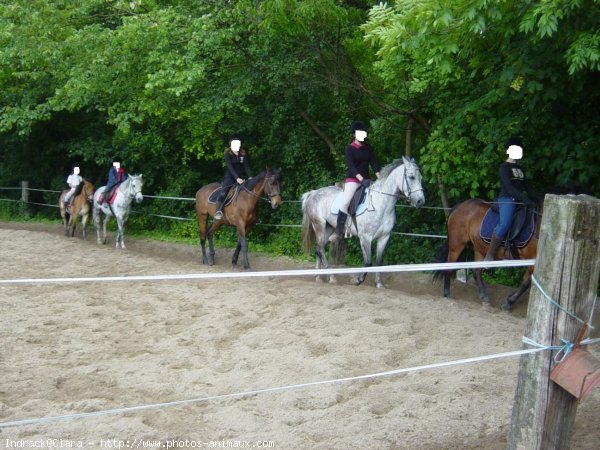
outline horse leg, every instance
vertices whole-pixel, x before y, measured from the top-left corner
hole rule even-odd
[[[102,225],[102,242],[100,242],[104,245],[106,245],[107,241],[107,232],[106,230],[108,221],[110,220],[110,216],[106,215],[105,216]]]
[[[236,269],[240,252],[242,247],[240,240],[238,236],[238,241],[235,249],[232,256],[231,267],[232,269]]]
[[[119,219],[120,218],[116,217],[115,217],[117,224],[117,226],[116,248],[118,248],[125,249],[124,238],[124,222],[123,218]]]
[[[102,243],[100,235],[101,222],[100,213],[100,209],[95,206],[94,205],[93,214],[93,220],[96,232],[97,238],[97,244],[101,244]]]
[[[479,297],[482,302],[484,306],[490,305],[489,295],[485,284],[483,280],[481,274],[482,270],[481,268],[473,269],[473,273],[476,283],[478,290]],[[480,261],[483,259],[479,258],[475,261]]]
[[[222,222],[213,222],[206,235],[208,239],[209,245],[208,264],[212,266],[214,263],[216,253],[215,251],[213,237],[214,233],[221,227]]]
[[[82,216],[82,236],[83,240],[86,240],[86,232],[87,222],[89,217],[89,213],[87,213]]]
[[[449,249],[448,253],[447,262],[456,262],[467,244],[456,245],[451,246],[449,242]],[[451,278],[454,271],[450,270],[445,272],[444,277],[443,295],[447,298],[450,297],[450,290]]]
[[[372,266],[371,256],[371,252],[372,240],[370,239],[364,238],[360,239],[360,243],[363,255],[364,265],[366,267]],[[366,272],[358,274],[353,278],[353,284],[358,285],[362,284],[366,277],[367,273]]]
[[[328,227],[326,222],[325,224],[312,224],[316,240],[316,269],[329,268],[329,264],[326,255],[326,246],[328,242],[328,238],[333,231],[333,227]],[[324,280],[328,280],[332,284],[336,283],[335,275],[331,274],[329,275],[317,275],[315,279],[320,282],[322,276]]]
[[[206,253],[205,242],[206,244],[206,230],[207,214],[198,214],[199,236],[201,250],[202,260],[202,264],[210,264]],[[213,260],[210,265],[214,264],[214,258]]]
[[[235,267],[237,263],[238,256],[241,250],[243,256],[244,264],[244,270],[246,271],[250,270],[250,266],[248,256],[246,235],[249,230],[245,228],[250,228],[245,226],[242,229],[241,225],[238,232],[238,244],[234,253],[232,260],[232,266]]]
[[[381,266],[383,263],[383,254],[388,242],[390,234],[382,237],[377,240],[376,255],[376,266]],[[381,272],[375,272],[375,286],[378,288],[384,288],[385,286],[382,280]]]
[[[512,307],[517,301],[522,294],[530,287],[531,281],[531,277],[533,273],[533,267],[529,266],[531,267],[527,267],[522,279],[522,282],[518,289],[506,299],[505,303],[501,305],[501,309],[505,311],[511,311]]]

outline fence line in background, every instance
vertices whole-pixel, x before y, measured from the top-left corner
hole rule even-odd
[[[133,210],[132,212],[136,214],[144,214],[149,216],[173,220],[194,222],[197,219],[174,216],[157,214],[151,213],[143,213]],[[392,232],[392,234],[415,237],[420,237],[441,239],[445,239],[448,237],[441,235],[426,234],[416,233]],[[195,201],[195,198],[183,197],[155,196],[151,195],[143,195],[146,198],[185,201]],[[7,190],[25,190],[43,192],[59,193],[63,191],[16,187],[0,187],[0,189]],[[270,224],[256,223],[257,226],[288,228],[301,228],[301,225],[295,224]],[[32,202],[27,202],[28,204],[32,204],[40,206],[46,206],[58,208],[58,205]],[[420,209],[446,210],[448,208],[438,207],[430,207],[424,206]],[[413,208],[412,206],[399,204],[395,207],[404,208]],[[302,203],[298,200],[289,200],[282,203]],[[23,200],[3,199],[0,198],[0,200],[16,202],[22,201]]]

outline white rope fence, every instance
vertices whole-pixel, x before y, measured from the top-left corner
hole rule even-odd
[[[249,278],[309,276],[332,274],[356,274],[380,272],[386,273],[417,272],[481,268],[516,267],[521,267],[535,265],[535,259],[526,260],[507,260],[484,262],[479,261],[468,262],[417,264],[392,265],[348,268],[307,269],[295,270],[263,271],[205,273],[182,274],[116,276],[92,277],[29,278],[17,279],[0,279],[0,285],[15,284],[38,284],[108,282],[167,281],[224,279],[231,278],[242,279]]]
[[[413,372],[423,371],[454,366],[517,356],[544,351],[545,347],[529,349],[495,354],[425,365],[387,371],[363,375],[297,384],[262,389],[258,389],[241,392],[194,398],[190,399],[118,408],[98,411],[20,420],[5,422],[0,422],[0,429],[5,428],[46,423],[58,421],[118,414],[170,407],[187,405],[204,402],[247,397],[263,394],[281,392],[302,388],[369,380]]]

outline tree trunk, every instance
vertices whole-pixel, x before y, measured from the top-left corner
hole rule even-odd
[[[412,156],[412,139],[414,122],[415,122],[414,118],[409,116],[408,119],[406,128],[405,143],[405,156],[408,158]]]
[[[546,195],[534,276],[550,298],[575,315],[585,321],[589,320],[593,302],[595,298],[600,267],[600,254],[597,249],[600,242],[600,200],[589,196],[566,196]],[[533,450],[568,449],[577,407],[577,399],[549,379],[556,352],[547,350],[521,357],[520,366],[507,448]],[[562,311],[548,300],[537,287],[532,286],[529,300],[528,315],[525,336],[544,346],[562,346],[561,338],[574,342],[582,323]]]

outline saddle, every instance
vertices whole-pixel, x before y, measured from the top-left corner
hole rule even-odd
[[[100,197],[99,200],[100,203],[107,203],[112,205],[114,202],[116,198],[118,185],[111,188],[111,190],[107,193],[108,192],[102,192]],[[108,201],[106,199],[108,193]]]
[[[228,193],[223,203],[223,207],[224,207],[230,204],[238,193],[241,187],[242,186],[238,184],[230,188]],[[218,200],[222,187],[220,186],[211,192],[208,198],[208,204],[216,204]]]
[[[364,213],[368,208],[367,196],[369,189],[361,185],[356,191],[348,207],[348,216],[358,216]],[[337,215],[343,200],[343,191],[337,194],[332,204],[331,209],[332,214]]]
[[[512,223],[506,239],[504,243],[507,248],[516,247],[520,248],[526,246],[529,242],[534,234],[536,217],[535,208],[528,208],[523,205],[519,205],[515,211]],[[488,245],[491,241],[493,231],[499,222],[499,213],[497,205],[492,204],[483,219],[480,228],[480,236]]]

